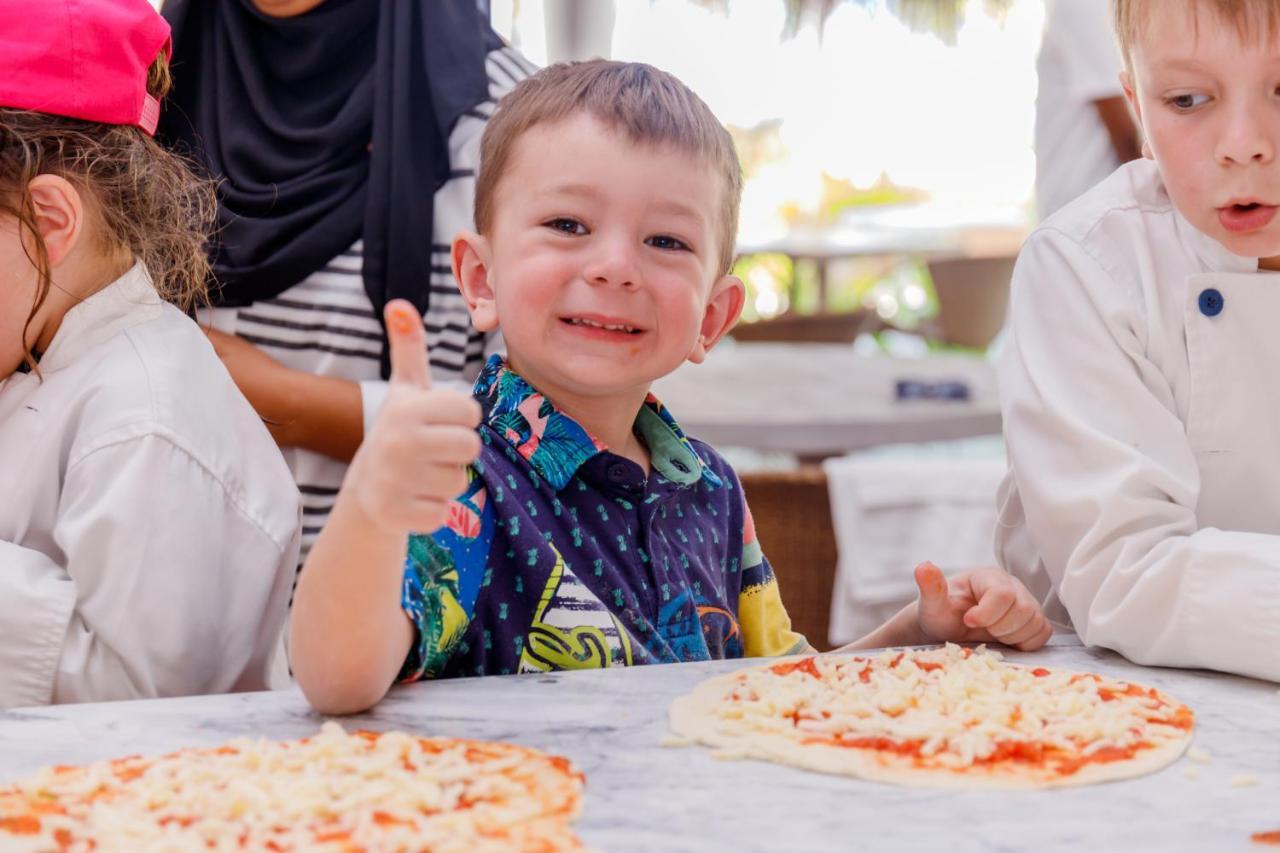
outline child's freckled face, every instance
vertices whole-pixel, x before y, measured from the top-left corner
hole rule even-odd
[[[1177,4],[1149,3],[1147,26],[1131,51],[1133,95],[1146,137],[1174,205],[1189,222],[1239,256],[1260,258],[1263,267],[1274,267],[1280,263],[1280,168],[1276,158],[1280,144],[1280,42],[1264,35],[1243,42],[1233,24],[1223,20],[1203,3]]]
[[[586,114],[531,128],[517,143],[495,194],[495,215],[490,234],[492,256],[489,274],[496,298],[498,319],[513,367],[548,395],[597,396],[634,393],[682,364],[696,344],[719,261],[718,230],[724,191],[717,169],[676,148],[636,144]]]

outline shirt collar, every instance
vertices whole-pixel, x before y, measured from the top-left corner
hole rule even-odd
[[[68,310],[47,350],[42,356],[39,363],[41,372],[53,372],[66,366],[91,348],[125,330],[153,319],[163,311],[164,304],[155,290],[145,266],[139,261],[121,277]]]
[[[507,442],[558,492],[565,487],[583,464],[608,448],[507,366],[503,358],[496,354],[491,356],[475,383],[473,394],[482,406],[482,421]],[[634,429],[649,450],[652,467],[662,476],[680,486],[691,486],[701,479],[717,487],[722,481],[700,458],[668,410],[650,393],[636,417]]]

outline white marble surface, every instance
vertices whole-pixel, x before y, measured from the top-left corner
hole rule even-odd
[[[1197,714],[1196,745],[1213,754],[1206,766],[1184,759],[1155,776],[1089,788],[1019,793],[961,793],[897,788],[754,762],[715,760],[706,749],[662,747],[668,703],[706,677],[752,663],[741,661],[560,674],[459,680],[398,689],[370,715],[343,720],[348,727],[397,728],[426,734],[510,740],[570,757],[587,775],[586,811],[576,827],[596,849],[620,851],[687,850],[944,850],[949,851],[1268,850],[1249,841],[1250,833],[1280,828],[1280,689],[1277,685],[1211,673],[1137,667],[1107,652],[1082,649],[1069,638],[1056,638],[1056,645],[1029,656],[1040,664],[1097,671],[1157,686],[1192,706]],[[321,721],[297,691],[32,709],[0,713],[0,782],[12,780],[49,763],[75,763],[134,753],[152,754],[184,747],[216,745],[236,736],[298,737],[314,732]],[[1242,773],[1258,777],[1254,787],[1233,788],[1232,779]],[[1199,770],[1199,779],[1185,778],[1189,767]]]

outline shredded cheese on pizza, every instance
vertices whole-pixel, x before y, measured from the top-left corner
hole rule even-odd
[[[981,648],[975,651],[950,644],[943,648],[912,653],[889,651],[872,658],[832,656],[809,657],[741,671],[725,682],[724,694],[707,709],[720,735],[781,737],[802,746],[839,747],[890,755],[917,768],[969,772],[1013,764],[1066,776],[1090,764],[1124,760],[1167,743],[1187,741],[1193,722],[1193,712],[1155,690],[1087,673],[1060,672],[1005,663],[998,653]],[[720,736],[715,745],[727,745]]]
[[[582,849],[569,824],[580,810],[583,777],[566,760],[510,744],[465,740],[420,738],[400,732],[348,734],[331,721],[313,738],[284,742],[239,738],[218,749],[186,750],[154,759],[133,757],[75,767],[47,767],[33,777],[0,790],[0,848],[7,850],[108,850],[437,851]]]

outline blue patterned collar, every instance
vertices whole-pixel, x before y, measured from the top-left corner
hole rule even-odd
[[[608,448],[508,367],[501,356],[494,354],[488,361],[476,381],[472,394],[482,406],[484,423],[505,439],[557,492],[565,487],[584,463]],[[634,429],[649,450],[652,466],[660,475],[681,486],[690,486],[702,479],[715,487],[722,481],[698,455],[668,410],[650,393],[636,418]]]

